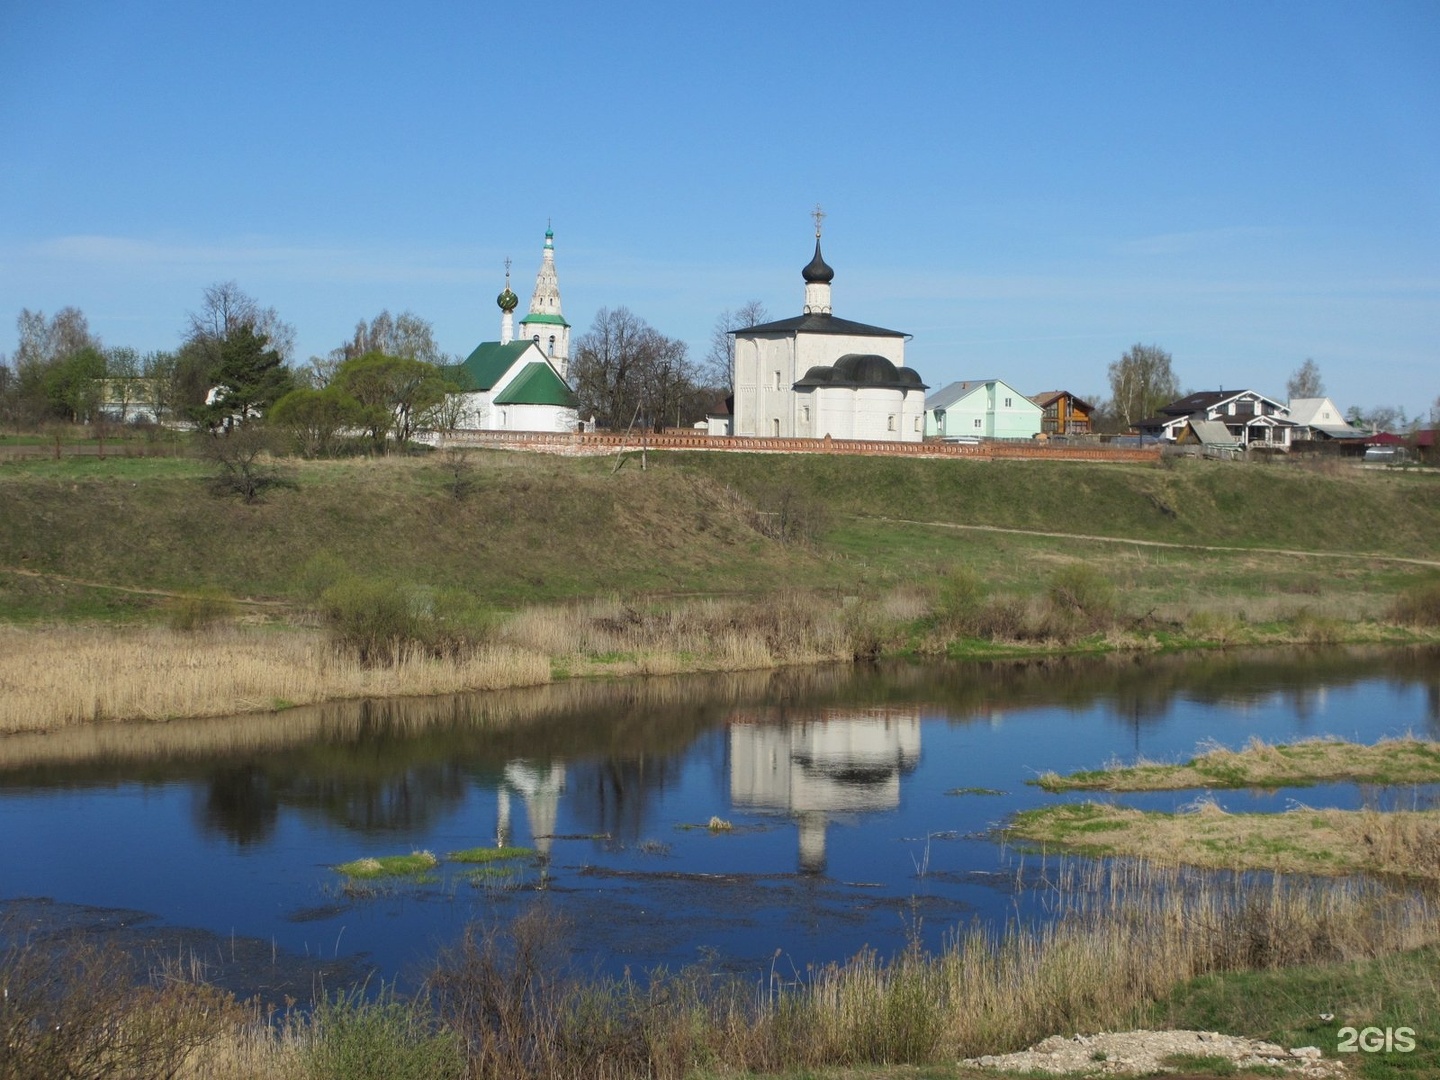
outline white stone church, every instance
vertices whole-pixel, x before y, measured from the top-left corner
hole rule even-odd
[[[924,438],[925,385],[916,371],[904,366],[905,333],[837,317],[832,313],[831,292],[834,271],[822,258],[820,240],[820,214],[817,209],[815,253],[803,272],[805,299],[802,315],[734,331],[734,392],[731,433],[738,436],[820,438],[918,442]]]
[[[518,339],[513,331],[513,314],[520,300],[511,289],[508,258],[505,285],[496,302],[502,313],[500,340],[480,343],[461,364],[446,369],[446,376],[461,387],[459,428],[470,430],[564,432],[576,430],[578,419],[574,396],[566,381],[570,346],[570,326],[563,315],[554,257],[554,233],[547,227],[541,264],[527,315],[521,321]]]

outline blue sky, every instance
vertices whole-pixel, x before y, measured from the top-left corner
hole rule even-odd
[[[822,203],[836,314],[913,333],[907,360],[934,387],[959,378],[1000,377],[1026,393],[1058,388],[1105,397],[1107,365],[1136,341],[1165,347],[1185,389],[1248,386],[1274,396],[1308,356],[1338,404],[1428,410],[1440,388],[1440,2],[974,3],[554,3],[92,2],[0,0],[0,353],[13,351],[18,311],[80,306],[106,344],[172,349],[206,285],[231,279],[298,328],[297,360],[327,352],[382,308],[422,315],[451,354],[496,336],[504,257],[515,259],[515,289],[528,301],[547,220],[553,220],[565,315],[583,333],[600,307],[624,305],[703,355],[716,315],[756,297],[778,318],[799,313],[812,239],[809,209]]]

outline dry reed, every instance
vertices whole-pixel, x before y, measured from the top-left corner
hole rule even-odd
[[[1382,740],[1371,746],[1329,738],[1312,738],[1285,745],[1272,745],[1252,737],[1243,749],[1236,751],[1214,744],[1184,765],[1143,761],[1129,767],[1116,766],[1064,776],[1047,771],[1035,782],[1047,791],[1093,790],[1098,791],[1146,791],[1202,788],[1285,787],[1340,780],[1368,783],[1399,784],[1428,783],[1440,780],[1440,742],[1409,737]]]
[[[1116,855],[1149,859],[1159,863],[1219,868],[1336,875],[1369,872],[1440,880],[1440,811],[1353,811],[1300,807],[1284,813],[1228,814],[1212,801],[1203,799],[1191,813],[1169,814],[1092,803],[1055,806],[1020,813],[1008,830],[1016,838],[1094,855]]]
[[[1373,957],[1423,946],[1440,939],[1440,913],[1425,897],[1359,881],[1325,882],[1192,873],[1140,863],[1053,866],[1040,897],[1044,921],[959,932],[937,956],[914,944],[889,961],[868,950],[845,963],[786,973],[779,953],[768,979],[747,980],[704,967],[610,980],[577,978],[565,962],[564,922],[543,906],[532,907],[503,933],[472,930],[438,960],[425,995],[410,1003],[345,996],[274,1023],[254,1010],[213,1009],[208,999],[180,981],[165,986],[182,1025],[200,1020],[182,1013],[195,1002],[208,1010],[188,1060],[178,1074],[196,1080],[248,1080],[253,1077],[418,1076],[461,1051],[466,1075],[489,1080],[678,1080],[700,1069],[723,1072],[796,1070],[889,1063],[924,1063],[1011,1050],[1048,1035],[1131,1025],[1145,1006],[1194,976]],[[101,985],[57,987],[59,1002],[89,1002]],[[362,1058],[371,1066],[357,1073],[334,1065]],[[18,1015],[20,1033],[38,1030]]]
[[[513,647],[480,648],[454,658],[434,659],[415,651],[400,656],[394,665],[370,668],[334,649],[318,632],[271,632],[240,627],[216,628],[190,634],[152,627],[120,631],[80,628],[22,629],[0,626],[0,732],[47,731],[87,722],[214,716],[261,711],[337,699],[443,694],[539,684],[550,680],[548,659]]]

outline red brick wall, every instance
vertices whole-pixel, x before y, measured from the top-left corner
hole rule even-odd
[[[1025,442],[997,441],[968,444],[935,442],[907,443],[856,440],[715,436],[700,433],[629,434],[592,433],[494,432],[469,431],[456,433],[445,440],[450,445],[504,448],[582,456],[613,454],[625,450],[688,450],[766,453],[815,453],[923,458],[1017,459],[1152,463],[1160,458],[1160,448],[1114,448],[1106,446],[1047,445]]]

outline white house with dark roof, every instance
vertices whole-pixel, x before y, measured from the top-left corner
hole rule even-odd
[[[1174,442],[1192,419],[1217,421],[1223,424],[1238,443],[1245,448],[1262,447],[1288,450],[1294,426],[1287,405],[1251,390],[1231,391],[1218,390],[1196,392],[1161,407],[1157,415],[1138,421],[1135,426],[1141,435],[1160,438]]]
[[[553,254],[553,232],[547,228],[544,254],[529,312],[521,323],[522,337],[513,338],[513,314],[520,300],[510,287],[508,260],[505,287],[496,302],[502,313],[501,340],[480,343],[461,364],[444,369],[446,377],[460,388],[457,427],[467,430],[557,432],[574,431],[579,424],[575,398],[565,380],[569,351],[569,325],[562,315]]]
[[[739,436],[825,438],[917,442],[923,439],[925,385],[915,371],[904,366],[905,333],[836,317],[831,309],[831,283],[835,273],[821,255],[818,211],[815,254],[801,273],[806,285],[803,314],[734,331],[732,434]]]
[[[925,435],[945,439],[979,438],[994,439],[1032,439],[1042,431],[1043,408],[1038,404],[1000,379],[972,379],[953,382],[929,395],[925,401]]]

